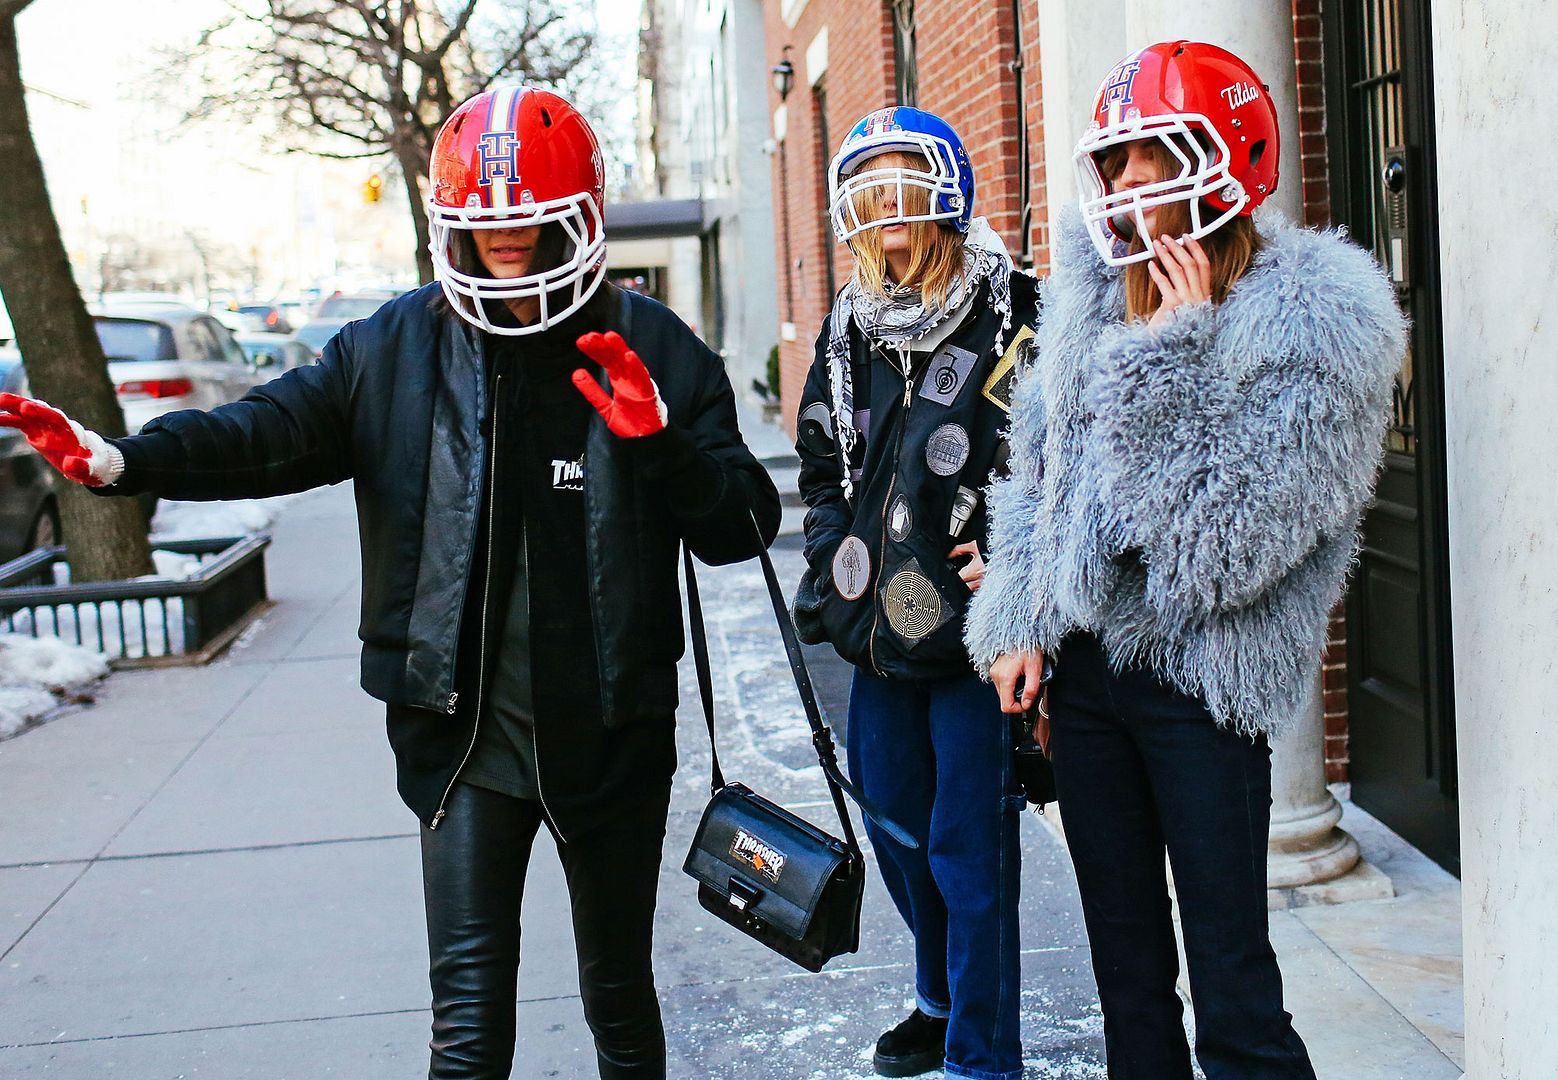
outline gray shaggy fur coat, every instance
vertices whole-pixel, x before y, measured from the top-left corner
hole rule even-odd
[[[1011,475],[988,490],[991,539],[986,577],[969,610],[964,641],[982,674],[1002,652],[1038,648],[1054,653],[1069,630],[1086,629],[1098,634],[1115,666],[1141,665],[1204,701],[1218,723],[1244,733],[1276,733],[1296,717],[1309,692],[1332,611],[1356,553],[1360,518],[1377,476],[1393,381],[1404,350],[1406,327],[1387,280],[1371,256],[1339,235],[1301,229],[1266,211],[1256,217],[1265,246],[1223,304],[1182,308],[1164,326],[1124,325],[1122,273],[1101,261],[1074,211],[1062,221],[1034,360],[1019,383],[1011,417]]]

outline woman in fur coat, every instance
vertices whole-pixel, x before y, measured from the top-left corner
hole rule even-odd
[[[1335,234],[1318,234],[1251,211],[1276,189],[1277,115],[1260,79],[1238,58],[1211,45],[1173,41],[1131,55],[1106,78],[1077,154],[1083,212],[1062,219],[1035,362],[1018,385],[1013,413],[1011,477],[990,489],[991,565],[970,612],[965,640],[1011,713],[1038,703],[1040,741],[1048,743],[1085,915],[1104,1018],[1109,1077],[1190,1080],[1192,1069],[1176,987],[1178,964],[1164,861],[1166,851],[1180,910],[1196,1024],[1196,1057],[1208,1080],[1313,1079],[1312,1065],[1286,1011],[1266,917],[1266,850],[1270,811],[1270,737],[1292,722],[1305,704],[1378,467],[1393,377],[1404,349],[1404,325],[1388,284],[1370,256]],[[1056,671],[1044,702],[1038,678],[1046,654]]]
[[[806,572],[796,601],[796,624],[810,641],[828,640],[855,669],[847,728],[848,767],[868,797],[915,836],[919,847],[904,847],[867,822],[885,885],[916,940],[916,1009],[877,1042],[873,1063],[880,1076],[908,1076],[945,1068],[947,1076],[1013,1080],[1023,1074],[1018,1027],[1018,808],[1003,795],[1014,788],[1009,724],[992,689],[976,676],[962,641],[963,612],[982,579],[986,518],[980,492],[998,457],[1015,357],[1032,338],[1037,288],[1033,278],[1014,271],[1004,246],[985,220],[973,217],[974,179],[965,148],[949,124],[928,113],[902,106],[873,112],[853,127],[831,167],[830,189],[835,234],[854,254],[856,267],[822,330],[798,417],[799,487],[806,504]]]

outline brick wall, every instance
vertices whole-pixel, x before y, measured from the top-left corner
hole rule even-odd
[[[793,28],[781,18],[782,0],[766,0],[764,11],[770,64],[777,63],[786,44],[797,71],[796,85],[786,101],[787,131],[783,147],[773,155],[776,232],[780,258],[790,255],[796,341],[780,342],[780,372],[784,422],[793,431],[796,405],[813,356],[813,342],[833,299],[827,288],[827,255],[832,249],[836,284],[843,285],[852,270],[847,248],[835,244],[825,221],[826,188],[817,104],[805,63],[806,49],[826,27],[829,57],[825,78],[829,157],[850,127],[869,111],[896,103],[892,13],[888,0],[809,0]],[[1047,266],[1048,242],[1044,184],[1037,0],[1019,0],[1017,15],[1010,0],[916,0],[919,107],[939,114],[959,132],[968,148],[976,179],[976,214],[987,217],[1017,259],[1021,259],[1023,139],[1027,139],[1031,243],[1036,267]],[[1013,70],[1021,22],[1022,66]],[[779,107],[778,93],[770,88],[770,108]]]
[[[1322,52],[1322,0],[1293,0],[1293,12],[1298,105],[1302,201],[1304,223],[1313,226],[1326,226],[1331,219]],[[1347,630],[1344,606],[1339,604],[1331,619],[1323,668],[1323,700],[1327,781],[1344,783],[1349,777],[1349,718],[1347,696],[1346,643]]]

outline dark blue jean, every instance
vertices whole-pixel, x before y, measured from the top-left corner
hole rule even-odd
[[[994,690],[971,673],[965,678],[929,681],[882,680],[857,669],[852,686],[846,743],[851,776],[877,805],[921,842],[919,849],[906,849],[868,823],[867,828],[884,883],[915,938],[917,1004],[929,1015],[948,1017],[946,1069],[948,1076],[1000,1080],[1020,1079],[1018,898],[1020,869],[1017,816],[1023,801],[1015,786],[1008,726]]]
[[[1170,687],[1145,669],[1112,670],[1100,643],[1090,634],[1073,634],[1059,649],[1050,693],[1053,762],[1067,842],[1076,870],[1103,1014],[1110,1080],[1191,1080],[1192,1070],[1176,986],[1179,970],[1165,869],[1166,852],[1178,898],[1196,1026],[1196,1058],[1208,1080],[1315,1080],[1307,1052],[1283,1008],[1281,975],[1268,937],[1266,859],[1270,809],[1270,749],[1266,741],[1219,728],[1201,702]]]

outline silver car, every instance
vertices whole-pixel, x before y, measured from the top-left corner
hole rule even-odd
[[[155,416],[185,408],[209,409],[237,399],[272,373],[257,370],[248,360],[230,331],[209,315],[194,309],[160,305],[109,304],[93,307],[94,324],[125,416],[127,430],[133,433]]]

